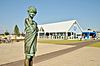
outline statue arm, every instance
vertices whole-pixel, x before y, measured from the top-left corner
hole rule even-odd
[[[27,17],[25,20],[25,25],[26,29],[29,28],[32,30],[33,30],[33,26],[29,23],[29,19]]]

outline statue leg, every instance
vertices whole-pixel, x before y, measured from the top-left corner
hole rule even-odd
[[[24,61],[24,66],[29,66],[29,59],[26,58]]]
[[[26,57],[24,62],[24,66],[33,66],[33,59],[32,61],[33,57],[32,55],[30,58],[28,58]]]
[[[33,66],[33,56],[31,56],[29,60],[29,66]]]

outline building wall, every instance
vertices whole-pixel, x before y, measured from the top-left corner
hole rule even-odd
[[[66,32],[39,32],[38,34],[38,38],[41,39],[66,39]]]

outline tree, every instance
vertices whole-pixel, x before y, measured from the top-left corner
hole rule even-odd
[[[5,35],[9,35],[9,32],[7,31],[3,34]]]
[[[19,29],[17,25],[15,25],[14,30],[15,37],[15,41],[19,42],[18,41],[20,40],[17,40],[17,36],[21,36],[20,35]]]
[[[17,25],[15,25],[14,32],[15,35],[20,36],[20,34],[19,29]]]

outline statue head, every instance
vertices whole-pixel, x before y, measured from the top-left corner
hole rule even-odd
[[[36,15],[37,11],[37,9],[35,7],[31,6],[29,6],[27,11],[30,17],[32,18]]]

